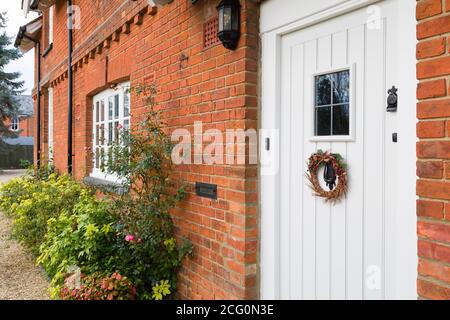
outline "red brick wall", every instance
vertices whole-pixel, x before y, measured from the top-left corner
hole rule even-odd
[[[28,117],[30,118],[21,119],[20,122],[19,127],[22,131],[20,134],[20,136],[33,136],[34,120],[35,122],[34,117]]]
[[[417,116],[419,120],[417,127],[417,135],[419,139],[417,146],[417,193],[419,197],[417,204],[418,225],[417,229],[419,239],[418,248],[419,255],[418,278],[418,297],[429,299],[450,299],[450,0],[419,0],[417,4],[417,37],[419,41],[417,45],[417,76],[419,83],[417,90],[417,97],[419,101],[417,107]]]
[[[81,9],[81,30],[74,30],[74,175],[80,179],[89,173],[91,160],[85,147],[91,147],[91,100],[93,95],[115,82],[130,80],[133,85],[155,80],[158,86],[158,107],[163,109],[169,129],[184,127],[192,130],[193,121],[204,121],[204,130],[211,128],[257,128],[258,11],[257,0],[242,0],[242,35],[237,51],[229,51],[218,45],[204,50],[202,43],[202,24],[216,14],[215,6],[219,0],[204,0],[193,6],[189,0],[177,0],[157,11],[147,7],[146,1],[108,0],[73,0]],[[437,299],[450,298],[450,38],[450,0],[418,0],[417,5],[417,57],[418,97],[417,152],[417,195],[418,234],[419,238],[418,295],[422,298]],[[179,295],[183,298],[257,298],[257,167],[249,165],[186,165],[177,167],[177,176],[189,182],[202,181],[218,184],[219,196],[217,201],[206,200],[191,194],[181,207],[173,211],[179,234],[189,237],[195,246],[195,256],[187,262],[180,274]],[[54,48],[43,60],[43,86],[54,86],[54,158],[56,167],[62,171],[67,170],[67,31],[65,27],[65,1],[57,1],[55,22]],[[137,116],[146,111],[141,102],[132,95],[132,111]],[[44,129],[47,116],[45,108],[46,100],[45,94],[42,98]],[[42,129],[42,144],[45,151],[46,130]],[[180,62],[182,53],[189,58]],[[44,13],[44,27],[48,18]],[[45,26],[42,40],[46,38]]]
[[[204,0],[192,6],[191,0],[178,0],[157,10],[148,6],[146,0],[73,0],[81,9],[81,29],[74,31],[73,69],[74,73],[73,126],[74,175],[80,180],[89,173],[92,160],[85,149],[91,147],[92,131],[91,97],[113,83],[130,80],[132,86],[154,80],[158,88],[157,102],[169,129],[186,128],[192,132],[194,121],[203,121],[203,130],[217,128],[221,130],[257,128],[258,22],[258,5],[256,0],[241,0],[241,38],[236,51],[229,51],[220,44],[203,49],[203,24],[217,14],[216,7],[218,0]],[[172,213],[179,235],[188,237],[194,245],[194,257],[187,260],[180,273],[179,297],[195,299],[254,298],[258,297],[257,272],[257,165],[183,165],[176,168],[176,176],[192,184],[198,181],[218,184],[218,201],[208,200],[192,194]],[[43,60],[43,87],[54,87],[54,163],[59,171],[67,171],[67,70],[65,60],[67,56],[67,31],[65,27],[65,1],[58,1],[56,7],[54,48]],[[132,94],[131,101],[134,124],[146,109],[142,101]],[[45,109],[46,99],[45,94],[42,98],[44,123],[47,116]],[[46,142],[46,130],[42,130],[42,142]]]

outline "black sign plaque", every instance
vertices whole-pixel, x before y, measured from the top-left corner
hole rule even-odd
[[[195,184],[196,194],[199,196],[208,198],[216,200],[217,198],[217,185],[213,184],[202,183],[200,182],[196,182]]]

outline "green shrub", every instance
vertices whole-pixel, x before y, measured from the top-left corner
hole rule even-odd
[[[185,240],[181,245],[177,245],[170,216],[150,211],[148,206],[138,198],[128,197],[123,197],[115,203],[115,208],[120,215],[116,229],[118,237],[115,247],[116,253],[122,258],[115,261],[114,269],[131,279],[136,286],[139,299],[151,299],[153,294],[152,289],[162,281],[167,281],[170,291],[176,291],[177,271],[186,255],[192,251],[191,244]]]
[[[47,231],[47,221],[51,218],[55,218],[64,212],[70,216],[73,207],[79,200],[83,187],[70,177],[66,175],[58,176],[55,174],[50,174],[48,179],[43,180],[28,176],[14,179],[1,187],[0,208],[9,216],[13,218],[13,223],[12,232],[13,236],[30,249],[33,254],[38,255],[40,246]]]
[[[48,219],[48,229],[39,250],[40,254],[37,260],[38,263],[42,264],[47,273],[52,279],[52,284],[55,288],[59,286],[64,282],[64,277],[69,267],[76,266],[80,268],[82,272],[88,274],[108,270],[109,261],[113,261],[115,259],[113,246],[115,241],[116,236],[114,228],[115,220],[108,210],[109,203],[104,200],[98,200],[88,189],[82,189],[77,203],[75,204],[70,212],[65,210],[59,216]]]
[[[12,179],[8,183],[0,185],[0,210],[8,216],[13,216],[18,204],[22,201],[30,198],[32,194],[38,187],[33,183],[31,176],[23,176],[23,177]]]
[[[98,199],[90,189],[83,186],[67,175],[57,176],[51,166],[36,170],[28,176],[13,180],[0,188],[0,209],[13,219],[13,235],[38,256],[37,260],[51,278],[52,294],[53,298],[72,299],[169,299],[176,289],[177,271],[186,255],[192,252],[192,246],[186,239],[177,243],[170,212],[185,195],[184,187],[176,184],[171,178],[172,170],[171,153],[173,146],[169,137],[162,131],[157,112],[151,111],[133,132],[122,131],[120,142],[110,146],[111,156],[105,171],[115,174],[124,180],[127,192],[120,195],[105,193],[105,197]],[[74,266],[82,275],[82,286],[75,288],[68,286],[68,279],[73,277]],[[150,86],[150,94],[155,93],[154,87]]]
[[[20,158],[19,163],[20,168],[27,169],[32,166],[32,162],[31,162],[27,159],[21,159]]]
[[[192,253],[192,247],[189,241],[184,240],[178,245],[175,239],[173,224],[170,214],[170,209],[174,208],[185,196],[185,189],[183,185],[178,185],[172,178],[172,167],[171,154],[174,146],[170,138],[162,129],[163,124],[160,120],[160,114],[153,109],[153,96],[156,92],[155,86],[151,86],[131,88],[138,94],[146,94],[151,105],[150,112],[142,116],[143,120],[131,131],[121,130],[120,139],[110,146],[111,153],[106,162],[105,170],[121,178],[125,182],[128,192],[115,199],[115,206],[114,211],[118,216],[118,233],[126,240],[118,243],[118,250],[124,258],[122,266],[116,266],[118,270],[132,280],[136,285],[141,298],[155,298],[149,288],[159,287],[162,280],[171,292],[176,290],[177,271],[186,255]]]

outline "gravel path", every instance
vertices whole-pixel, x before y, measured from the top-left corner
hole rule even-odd
[[[26,252],[17,242],[10,237],[11,221],[0,212],[0,300],[45,300],[49,299],[48,290],[49,284],[40,268],[35,266],[34,260],[31,255]],[[24,170],[6,170],[0,172],[0,184],[23,174]]]

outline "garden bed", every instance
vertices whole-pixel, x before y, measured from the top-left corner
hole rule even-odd
[[[154,113],[150,113],[143,121],[135,133],[123,132],[119,143],[110,146],[111,153],[104,171],[119,177],[127,191],[119,194],[89,187],[67,175],[59,175],[51,170],[37,170],[7,183],[0,188],[0,208],[13,222],[12,235],[31,252],[51,279],[51,297],[58,299],[79,300],[154,299],[158,300],[173,298],[177,285],[177,272],[185,256],[192,251],[191,244],[185,239],[176,239],[172,220],[169,212],[185,195],[182,182],[174,183],[170,177],[172,164],[170,156],[173,146],[170,140],[161,129]],[[99,190],[104,194],[101,198],[97,197]]]

